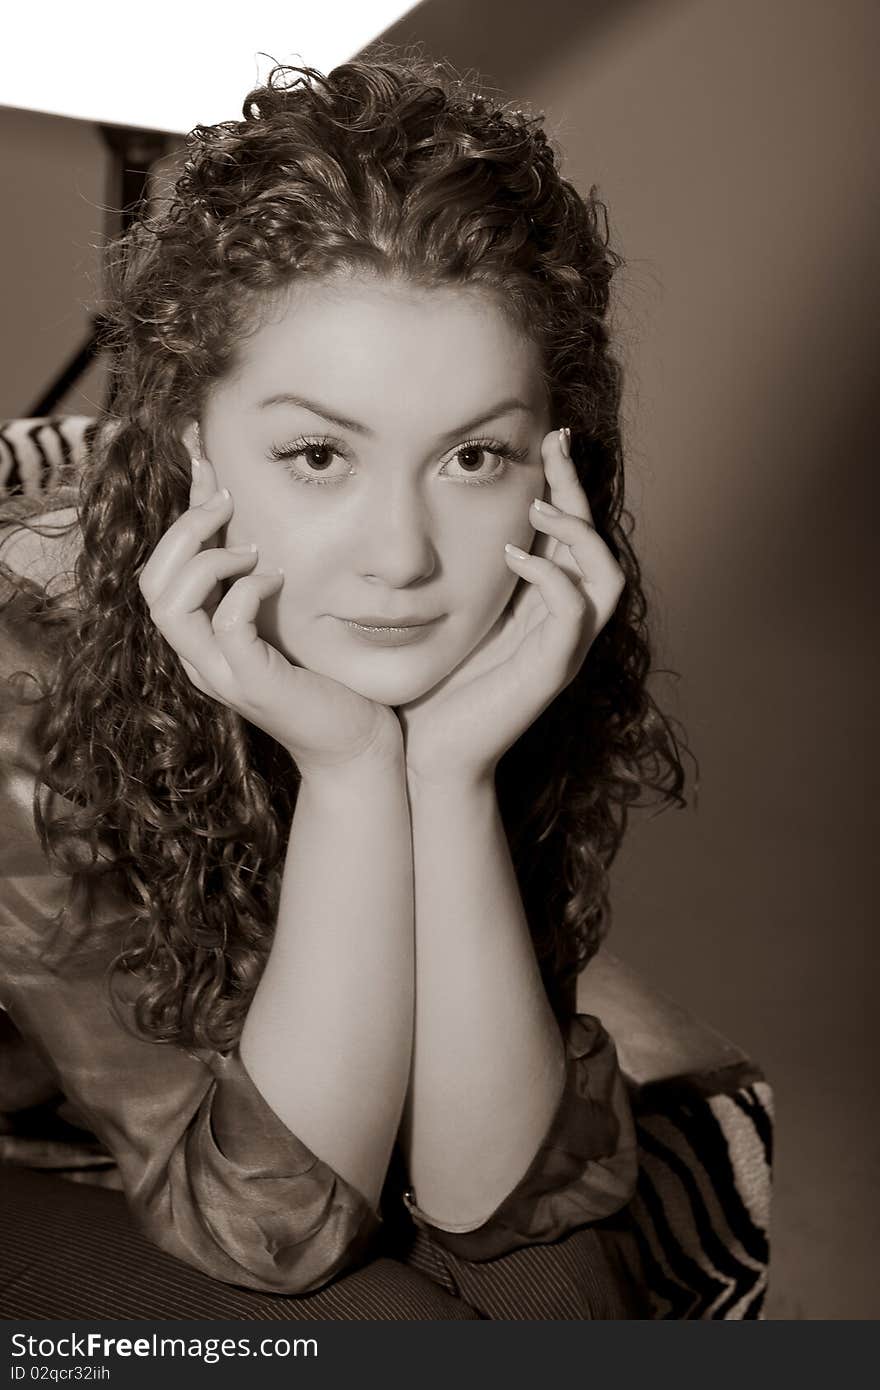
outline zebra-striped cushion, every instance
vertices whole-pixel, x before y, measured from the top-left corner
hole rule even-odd
[[[731,1079],[691,1077],[648,1088],[633,1100],[640,1156],[638,1187],[633,1209],[640,1255],[651,1293],[654,1319],[762,1319],[768,1277],[773,1125],[772,1089],[754,1066],[746,1063]]]
[[[651,1293],[655,1319],[761,1319],[768,1275],[773,1117],[772,1090],[758,1069],[748,1061],[708,1074],[697,1071],[668,1080],[630,1086],[640,1152],[639,1183],[633,1206],[640,1257]],[[0,421],[0,497],[28,499],[74,484],[99,427],[89,416]],[[66,1174],[77,1181],[117,1187],[115,1168],[80,1168]]]
[[[80,471],[99,430],[113,428],[112,421],[102,426],[96,419],[85,416],[58,416],[41,418],[25,418],[0,421],[0,494],[35,496],[77,484]]]

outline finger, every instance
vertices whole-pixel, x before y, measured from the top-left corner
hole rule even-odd
[[[221,691],[228,676],[228,667],[222,649],[218,647],[210,618],[203,607],[205,596],[219,580],[252,565],[258,556],[255,549],[242,554],[230,549],[210,548],[195,556],[188,562],[177,583],[167,588],[163,594],[150,608],[151,619],[181,659],[191,664],[213,688],[214,692]]]
[[[247,672],[251,676],[256,672],[265,672],[275,666],[279,660],[279,653],[261,638],[257,629],[257,616],[261,604],[270,594],[279,590],[284,583],[284,574],[281,568],[265,572],[257,572],[239,579],[230,589],[218,606],[212,621],[213,633],[217,644],[233,671]]]
[[[570,456],[570,430],[565,428],[549,432],[542,441],[542,457],[547,485],[545,489],[544,498],[559,509],[582,518],[592,524],[592,518],[589,503]],[[532,552],[559,563],[574,577],[576,572],[571,560],[560,547],[560,542],[548,534],[539,534],[532,546]]]
[[[537,661],[533,651],[528,653],[525,643],[520,649],[523,679],[543,688],[549,675],[557,690],[570,681],[578,670],[599,628],[591,613],[591,605],[579,587],[553,562],[508,546],[504,548],[509,563],[527,582],[527,592],[538,593],[550,617],[529,627],[530,640],[538,643]]]
[[[190,506],[200,506],[207,502],[214,493],[220,490],[215,471],[208,458],[191,456],[191,466]],[[223,587],[218,582],[205,601],[205,608],[211,615],[223,596]],[[207,542],[203,542],[203,548]]]
[[[219,488],[215,471],[209,460],[201,456],[191,456],[191,469],[190,506],[199,506],[209,499]]]
[[[582,518],[592,525],[593,521],[589,502],[571,457],[570,430],[563,429],[550,432],[542,442],[542,453],[547,481],[550,485],[550,502],[561,510]]]
[[[184,670],[192,684],[206,695],[230,708],[235,707],[219,693],[210,682],[205,679],[200,671],[184,658],[179,657]]]
[[[213,586],[222,580],[253,566],[258,557],[257,546],[248,543],[232,547],[210,547],[198,553],[188,560],[151,607],[151,614],[155,620],[161,619],[166,625],[180,617],[189,617],[202,609]]]
[[[525,552],[509,542],[505,547],[505,557],[509,565],[539,588],[551,615],[567,628],[582,623],[586,608],[585,596],[571,578],[556,563],[541,556]]]
[[[597,610],[610,616],[625,583],[625,575],[601,537],[583,518],[547,510],[548,504],[540,499],[534,499],[530,515],[531,524],[556,539],[562,548],[553,556],[553,562],[560,566],[588,592]]]
[[[186,562],[194,557],[208,540],[231,518],[232,500],[228,488],[215,493],[202,505],[184,511],[163,534],[139,576],[139,586],[148,604],[156,603]]]

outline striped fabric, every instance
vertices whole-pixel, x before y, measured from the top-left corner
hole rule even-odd
[[[264,1320],[474,1320],[480,1315],[418,1270],[391,1258],[380,1258],[304,1298],[272,1294],[224,1284],[165,1254],[141,1234],[129,1217],[123,1195],[83,1183],[75,1193],[57,1175],[3,1165],[0,1177],[0,1318],[55,1319],[132,1318],[183,1319],[206,1317]]]
[[[608,1241],[608,1222],[577,1230],[551,1245],[527,1247],[483,1263],[467,1263],[431,1241],[422,1230],[414,1230],[406,1247],[381,1249],[372,1260],[311,1294],[299,1296],[266,1293],[220,1282],[157,1249],[133,1224],[122,1194],[84,1184],[74,1196],[58,1175],[4,1165],[0,1195],[0,1316],[7,1318],[174,1318],[223,1317],[251,1319],[392,1320],[617,1320],[648,1316],[640,1295],[632,1286],[627,1265],[618,1252],[619,1240]]]
[[[59,416],[41,418],[0,420],[0,499],[6,494],[22,494],[29,497],[77,483],[78,475],[100,426],[94,418],[83,416]]]
[[[658,1319],[761,1319],[768,1277],[773,1121],[771,1086],[749,1061],[708,1075],[696,1074],[630,1088],[641,1157],[638,1190],[631,1208],[636,1228],[636,1241],[621,1243],[621,1260],[635,1272],[640,1262],[650,1288],[651,1308],[643,1315]],[[439,1268],[437,1249],[422,1243],[391,1276],[384,1263],[368,1294],[350,1280],[369,1277],[362,1271],[309,1298],[309,1311],[300,1312],[301,1299],[280,1300],[297,1312],[234,1312],[234,1299],[245,1299],[248,1307],[278,1305],[278,1299],[244,1290],[206,1293],[204,1277],[169,1262],[177,1288],[189,1288],[193,1279],[210,1303],[184,1302],[182,1310],[157,1316],[192,1316],[218,1298],[227,1316],[355,1317],[480,1316],[465,1307],[468,1292],[460,1280],[483,1280],[479,1295],[499,1310],[531,1298],[525,1268],[534,1269],[540,1285],[540,1246],[479,1266]],[[86,416],[0,422],[0,500],[31,497],[74,483],[96,433],[97,423]],[[95,1168],[73,1168],[63,1176],[93,1189],[119,1187],[115,1166],[97,1159]],[[120,1246],[143,1269],[169,1260],[152,1249],[125,1224],[126,1235]],[[575,1285],[590,1267],[588,1232],[575,1232],[569,1273]],[[419,1307],[427,1289],[459,1311],[389,1313],[389,1306]],[[112,1204],[96,1210],[120,1222],[122,1193],[95,1190],[87,1200]],[[426,1286],[399,1305],[399,1280],[418,1277],[422,1271]],[[354,1304],[340,1314],[334,1290],[356,1289]],[[31,1180],[52,1183],[62,1194],[67,1187],[51,1174],[31,1174]],[[120,1287],[125,1284],[126,1255],[120,1257]],[[60,1311],[45,1316],[77,1316],[76,1312]],[[45,1239],[45,1224],[36,1224]]]
[[[773,1122],[772,1089],[755,1068],[749,1067],[750,1075],[727,1093],[706,1094],[706,1082],[696,1078],[675,1081],[634,1102],[640,1157],[638,1189],[633,1206],[640,1256],[652,1297],[652,1317],[659,1319],[761,1319],[768,1279]]]

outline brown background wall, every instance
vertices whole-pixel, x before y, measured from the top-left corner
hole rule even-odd
[[[100,249],[105,234],[103,205],[107,194],[104,144],[97,128],[88,123],[0,107],[0,185],[3,189],[4,213],[0,230],[3,331],[0,339],[0,417],[27,415],[88,334],[88,314],[96,307],[100,291]],[[58,408],[89,415],[102,399],[103,371],[90,372]]]
[[[584,0],[545,0],[539,9],[507,0],[441,0],[423,5],[386,36],[475,69],[521,104],[544,110],[571,179],[585,190],[595,181],[609,210],[613,242],[629,261],[617,288],[618,342],[629,372],[626,406],[630,506],[654,608],[658,664],[682,673],[656,692],[685,722],[702,770],[699,806],[653,818],[637,815],[615,868],[612,948],[759,1058],[774,1084],[779,1112],[769,1317],[814,1318],[877,1317],[878,1173],[873,906],[875,657],[872,548],[875,504],[872,389],[876,372],[878,176],[870,99],[880,14],[873,0],[665,0],[592,4]],[[96,290],[105,158],[98,134],[85,124],[0,110],[0,167],[7,204],[2,230],[5,331],[0,349],[0,416],[25,412],[78,342]],[[88,412],[101,395],[98,371],[63,406]]]

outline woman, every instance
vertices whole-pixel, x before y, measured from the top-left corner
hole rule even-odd
[[[643,1309],[638,1284],[616,1255],[637,1176],[633,1123],[613,1044],[597,1019],[575,1013],[575,982],[608,926],[607,875],[632,803],[646,785],[681,803],[683,776],[674,735],[645,688],[650,659],[639,568],[624,529],[619,376],[605,321],[616,256],[598,232],[598,203],[564,181],[539,122],[463,94],[442,68],[388,59],[352,61],[329,73],[279,67],[244,103],[243,120],[193,131],[189,162],[163,215],[133,227],[114,266],[115,419],[83,478],[77,503],[73,598],[62,612],[46,590],[40,622],[53,639],[50,681],[27,734],[35,753],[34,825],[72,892],[55,930],[6,904],[2,998],[21,1037],[37,1045],[65,1094],[113,1156],[135,1220],[163,1250],[223,1282],[293,1296],[319,1317],[321,1291],[382,1253],[424,1272],[482,1317],[638,1317]],[[39,781],[63,799],[63,819],[43,815]]]

